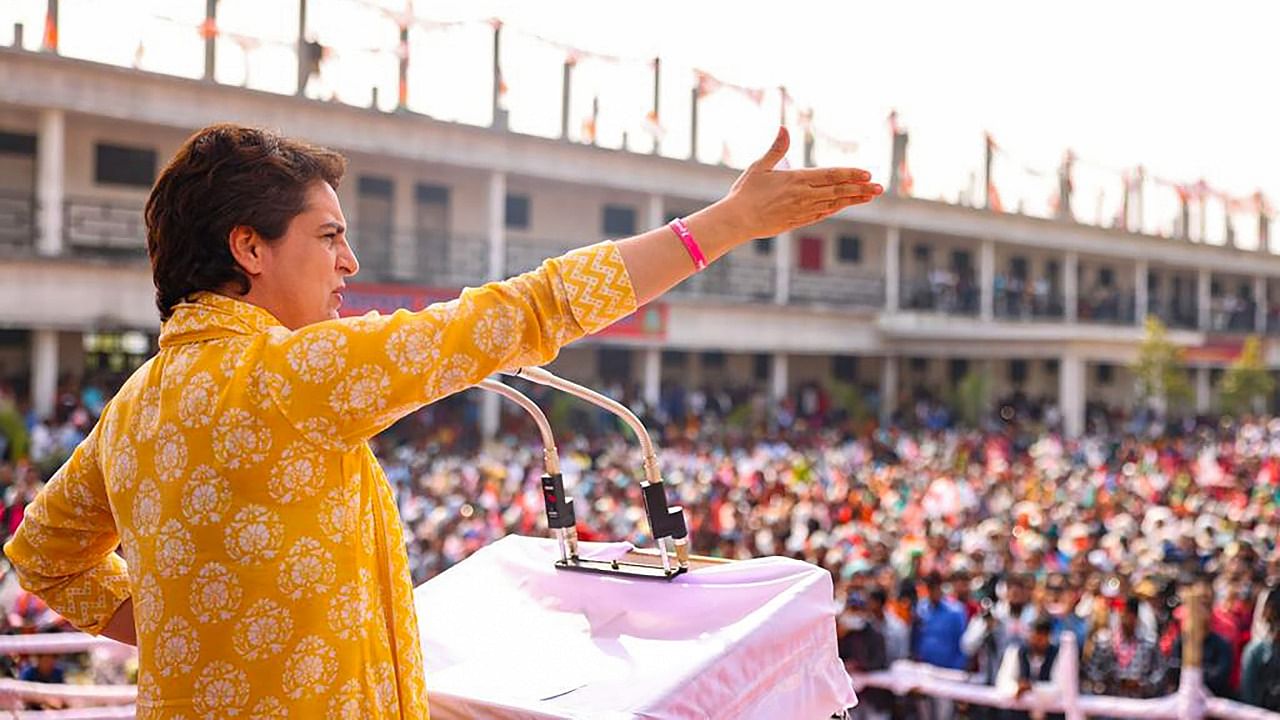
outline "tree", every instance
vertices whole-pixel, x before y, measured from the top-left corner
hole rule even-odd
[[[1148,316],[1145,325],[1145,336],[1140,347],[1137,360],[1131,368],[1136,378],[1138,399],[1162,414],[1170,404],[1189,401],[1191,394],[1191,387],[1186,374],[1181,367],[1183,350],[1167,339],[1165,325],[1156,316]]]
[[[1219,385],[1219,391],[1224,411],[1237,415],[1251,410],[1260,412],[1265,406],[1266,399],[1274,390],[1274,383],[1268,372],[1264,361],[1260,339],[1256,336],[1250,336],[1245,341],[1240,355],[1230,366],[1224,374]]]
[[[986,373],[970,369],[950,393],[950,404],[955,410],[964,426],[972,428],[978,428],[988,407],[990,382]]]

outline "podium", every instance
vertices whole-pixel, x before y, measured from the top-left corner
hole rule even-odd
[[[820,568],[796,560],[774,557],[724,563],[692,563],[690,570],[669,581],[556,570],[560,550],[556,540],[508,535],[415,589],[431,714],[437,720],[456,718],[532,719],[579,718],[592,720],[714,718],[741,720],[826,719],[857,703],[836,647],[835,605],[830,575]],[[594,560],[636,559],[634,548],[628,543],[581,543],[580,556]]]

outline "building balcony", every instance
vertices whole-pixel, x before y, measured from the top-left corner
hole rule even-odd
[[[800,270],[793,270],[790,275],[789,302],[795,304],[825,305],[843,308],[882,309],[885,304],[885,282],[881,276],[816,273]]]
[[[728,254],[700,272],[690,277],[675,287],[671,292],[674,297],[697,298],[733,302],[749,302],[766,303],[773,302],[776,296],[776,270],[775,266],[742,261]]]
[[[482,285],[488,278],[488,241],[481,237],[432,232],[379,230],[364,230],[350,237],[349,241],[362,267],[357,276],[359,282],[408,284],[441,288],[457,288]]]
[[[34,195],[18,191],[4,190],[0,192],[0,251],[9,252],[31,252],[34,248],[37,228],[36,223],[37,207]]]

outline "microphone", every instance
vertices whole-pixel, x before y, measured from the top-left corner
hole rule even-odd
[[[564,569],[659,578],[669,580],[689,569],[688,529],[682,506],[668,507],[664,483],[661,477],[655,447],[648,431],[632,411],[620,403],[590,389],[559,377],[542,368],[524,367],[505,373],[566,392],[608,411],[621,418],[636,435],[643,451],[644,479],[641,484],[647,519],[656,543],[661,562],[661,569],[642,562],[596,561],[573,557],[556,564]]]
[[[476,387],[498,394],[516,403],[532,417],[539,430],[544,448],[544,474],[541,481],[545,510],[549,527],[558,541],[562,562],[566,564],[578,557],[578,539],[573,501],[566,493],[560,468],[558,452],[549,421],[536,403],[522,393],[498,380],[489,378],[479,382]]]

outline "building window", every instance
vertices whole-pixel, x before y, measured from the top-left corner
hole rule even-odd
[[[95,147],[95,182],[99,184],[118,185],[142,188],[150,188],[155,181],[156,175],[157,155],[154,149],[137,148],[98,143]]]
[[[702,369],[712,369],[716,370],[724,368],[726,363],[725,353],[717,351],[709,351],[701,353],[700,362]]]
[[[969,373],[969,363],[967,359],[952,359],[949,363],[949,374],[950,382],[954,384],[959,382]]]
[[[1056,376],[1059,370],[1059,360],[1055,359],[1048,359],[1044,361],[1044,371],[1047,376]]]
[[[833,363],[832,371],[835,378],[840,381],[845,382],[854,382],[857,376],[858,360],[857,356],[841,355],[836,355],[832,357]]]
[[[508,194],[506,198],[505,217],[505,225],[506,229],[527,230],[530,226],[530,197],[526,195],[516,195]]]
[[[1099,385],[1108,385],[1112,382],[1113,376],[1113,366],[1109,364],[1098,364],[1095,371],[1096,375],[1096,380]]]
[[[860,263],[862,258],[862,245],[860,236],[856,235],[841,235],[838,240],[838,257],[841,262],[852,263]]]
[[[387,178],[372,176],[360,176],[358,180],[358,184],[357,188],[359,196],[384,198],[390,200],[393,195],[393,181]]]
[[[1009,374],[1011,382],[1018,384],[1026,382],[1028,374],[1028,368],[1026,360],[1011,360],[1009,366]]]
[[[928,261],[931,253],[931,249],[929,245],[920,244],[913,247],[913,253],[915,258],[921,261]]]
[[[14,154],[28,156],[34,156],[36,153],[36,137],[33,135],[19,134],[0,131],[0,153]]]
[[[773,236],[755,239],[753,242],[753,247],[756,255],[768,255],[772,253],[775,239]]]
[[[597,374],[605,382],[619,381],[629,381],[632,374],[632,352],[627,348],[620,348],[602,347],[597,350]]]
[[[438,204],[447,205],[449,202],[449,187],[434,185],[420,183],[415,185],[415,199],[420,204]],[[388,192],[390,191],[390,181],[377,179],[384,183]]]
[[[603,233],[609,237],[624,237],[636,234],[636,210],[631,206],[605,205],[603,213]]]
[[[921,374],[925,372],[927,365],[927,359],[922,357],[912,357],[909,361],[910,370],[914,373]]]
[[[771,365],[771,357],[767,354],[755,354],[753,360],[753,374],[756,381],[761,382],[769,380]]]
[[[1098,277],[1100,285],[1105,288],[1111,288],[1114,282],[1114,271],[1110,268],[1105,267],[1099,269]]]
[[[663,367],[668,367],[676,369],[683,369],[687,367],[687,352],[676,350],[663,350],[661,356],[661,362]]]
[[[952,270],[959,274],[965,274],[972,268],[972,256],[969,251],[961,250],[957,250],[952,252]]]
[[[1025,281],[1028,276],[1028,263],[1026,257],[1015,257],[1010,260],[1010,276]]]

